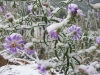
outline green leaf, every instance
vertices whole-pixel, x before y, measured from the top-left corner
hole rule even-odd
[[[43,35],[43,39],[44,43],[48,46],[47,42],[46,44],[46,39],[45,41],[47,31],[45,30]]]
[[[45,14],[43,18],[42,16],[42,21],[45,21],[46,25],[48,21],[48,20]]]
[[[61,40],[58,36],[58,39],[61,43]]]
[[[60,59],[56,50],[54,50],[55,51],[55,55],[60,61]]]
[[[73,55],[72,58],[76,60],[79,65],[80,65],[80,61],[78,61]]]
[[[82,2],[84,0],[79,0],[77,1]]]
[[[51,21],[59,23],[59,21],[54,19],[50,19],[49,21]]]
[[[74,66],[71,62],[70,65],[74,71]]]
[[[58,40],[55,40],[55,47],[53,48],[56,48],[56,44],[58,43]]]
[[[70,51],[71,54],[72,52],[72,48],[71,44],[68,43]]]
[[[31,31],[31,36],[34,36],[34,27]]]
[[[0,6],[3,6],[3,2],[0,1]]]

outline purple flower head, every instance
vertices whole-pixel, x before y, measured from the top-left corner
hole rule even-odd
[[[40,63],[39,63],[37,67],[37,69],[38,69],[40,74],[45,74],[46,72],[46,66],[44,64]]]
[[[8,12],[6,15],[6,19],[11,22],[12,22],[14,17],[11,13],[12,12]]]
[[[0,11],[3,12],[5,11],[5,7],[4,6],[0,6]]]
[[[93,2],[93,0],[89,0],[89,2]]]
[[[21,45],[24,44],[24,40],[23,42],[22,37],[21,35],[17,33],[14,33],[10,35],[5,38],[4,48],[5,46],[5,48],[10,50],[8,51],[11,53],[17,53],[18,50],[22,50],[22,49]]]
[[[31,43],[26,43],[25,45],[25,49],[28,54],[30,55],[34,54],[33,43],[29,42]]]
[[[30,3],[29,7],[28,5],[28,9],[30,13],[31,14],[32,14],[33,4],[34,3]]]
[[[100,12],[98,12],[98,18],[100,18]]]
[[[80,34],[81,36],[82,32],[81,28],[75,25],[73,25],[70,27],[68,32],[71,33],[72,33],[73,39],[75,40],[79,40],[80,38]]]
[[[78,9],[78,6],[75,4],[70,4],[68,5],[68,9],[72,14],[76,14]]]
[[[50,31],[49,35],[56,40],[58,40],[58,35],[56,31],[55,30],[51,30],[53,31]]]
[[[96,42],[99,46],[100,44],[100,36],[98,37],[96,37]]]

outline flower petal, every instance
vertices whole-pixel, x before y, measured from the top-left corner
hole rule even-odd
[[[79,40],[80,38],[80,36],[78,35],[74,35],[73,38],[75,40]]]
[[[9,51],[11,53],[17,53],[17,49],[12,47],[11,47]]]
[[[21,44],[24,44],[25,42],[26,41],[22,40],[17,43]]]

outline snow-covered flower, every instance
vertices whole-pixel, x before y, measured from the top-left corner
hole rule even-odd
[[[87,67],[86,72],[88,75],[92,75],[99,74],[99,72],[97,72],[97,71],[93,66],[87,65],[89,66],[85,66]]]
[[[68,13],[73,15],[76,16],[76,15],[79,16],[85,16],[85,14],[83,14],[82,9],[81,11],[78,7],[78,5],[72,3],[68,5]]]
[[[10,13],[12,12],[8,12],[6,15],[6,19],[10,22],[12,22],[14,18],[14,16]]]
[[[19,51],[17,50],[22,50],[22,49],[21,45],[24,44],[24,40],[23,42],[22,37],[20,34],[16,33],[12,33],[12,34],[6,37],[5,40],[4,47],[7,49],[9,49],[9,52],[12,53],[17,53]]]
[[[76,14],[78,9],[78,5],[71,3],[73,4],[69,4],[68,7],[68,12],[69,10],[72,14]]]
[[[46,61],[44,60],[41,60],[37,61],[38,65],[37,63],[37,68],[40,74],[45,75],[47,70],[51,70],[49,69],[51,68],[56,65],[54,64],[56,63],[52,63],[47,60]]]
[[[81,28],[75,25],[72,25],[69,29],[68,31],[70,34],[71,32],[74,40],[79,40],[80,38],[80,34],[81,36],[82,32]]]
[[[93,61],[95,62],[90,63],[90,65],[96,68],[100,68],[100,65],[98,61]]]
[[[100,44],[100,36],[98,37],[96,37],[96,42],[99,46]]]
[[[56,31],[57,30],[54,30],[50,31],[49,35],[56,40],[58,40],[58,35]]]
[[[34,54],[33,43],[31,42],[27,43],[26,43],[24,47],[27,53],[30,55]]]
[[[83,72],[89,75],[92,75],[99,74],[96,69],[92,66],[88,65],[89,66],[84,65],[80,65],[78,68],[79,72]]]
[[[46,67],[42,64],[38,64],[38,69],[40,74],[44,74],[46,71]]]
[[[39,71],[39,73],[44,75],[46,73],[47,63],[46,65],[45,61],[39,61],[37,68]]]
[[[31,14],[32,14],[33,4],[34,3],[30,3],[29,7],[28,5],[28,9],[30,13]]]

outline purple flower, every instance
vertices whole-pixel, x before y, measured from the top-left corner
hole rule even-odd
[[[38,69],[40,74],[45,74],[46,72],[46,66],[43,64],[39,63],[37,67],[37,69]]]
[[[93,0],[89,0],[89,2],[93,2]]]
[[[28,9],[30,13],[31,14],[32,14],[33,4],[34,3],[30,3],[29,7],[28,5]]]
[[[96,43],[100,45],[100,36],[96,38]]]
[[[10,50],[8,51],[11,53],[17,53],[18,50],[22,50],[21,45],[24,44],[24,40],[23,42],[22,37],[21,35],[17,33],[14,33],[10,35],[5,38],[4,48],[5,46],[5,48]]]
[[[75,4],[70,4],[68,5],[68,9],[72,14],[76,14],[78,9],[78,6]]]
[[[72,33],[73,39],[75,40],[79,40],[80,38],[80,34],[81,36],[82,32],[81,28],[75,25],[73,25],[70,27],[68,32],[71,33]]]
[[[55,30],[51,30],[53,31],[50,31],[49,35],[55,39],[56,40],[58,40],[58,35],[56,31]]]
[[[31,43],[26,43],[25,45],[25,49],[28,54],[30,55],[34,54],[33,43],[29,42]]]
[[[6,19],[10,22],[12,22],[14,18],[14,16],[10,13],[12,12],[8,12],[6,15]]]
[[[4,6],[0,6],[1,11],[4,12],[5,8]]]
[[[98,18],[100,18],[100,12],[98,12]]]

